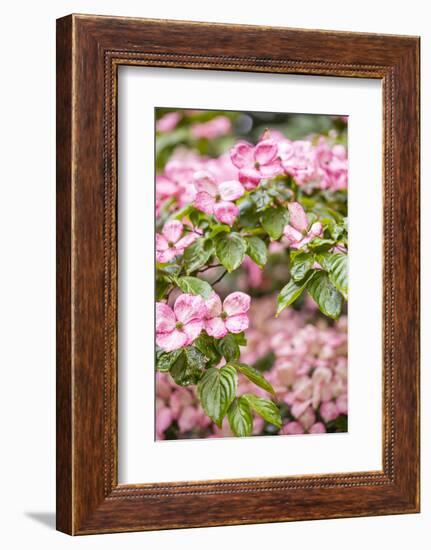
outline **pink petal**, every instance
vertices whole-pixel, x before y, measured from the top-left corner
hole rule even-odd
[[[176,243],[181,237],[183,230],[183,225],[180,221],[176,220],[169,220],[164,226],[162,231],[163,235],[167,240],[169,242]]]
[[[204,320],[196,319],[184,324],[183,330],[187,337],[187,345],[190,345],[200,334],[204,327]]]
[[[174,313],[170,307],[166,304],[161,302],[156,302],[156,333],[160,333],[171,332],[175,327],[176,321]]]
[[[187,432],[193,429],[197,425],[198,419],[198,410],[192,406],[187,406],[182,412],[178,419],[178,426],[181,433]]]
[[[244,168],[239,171],[238,176],[239,180],[244,186],[246,190],[250,190],[256,188],[260,182],[263,176],[261,175],[259,171],[254,168]]]
[[[269,164],[274,160],[278,153],[278,149],[277,144],[273,139],[267,139],[262,141],[257,144],[254,150],[254,158],[260,165],[264,165]]]
[[[224,201],[233,201],[241,197],[245,192],[244,188],[239,181],[231,180],[233,181],[226,181],[218,185],[218,187],[221,198]]]
[[[173,419],[171,410],[167,407],[163,407],[158,410],[156,416],[156,429],[158,433],[162,434],[171,424]]]
[[[215,317],[210,319],[205,322],[205,329],[208,335],[213,337],[219,339],[225,336],[228,332],[228,331],[224,322],[220,317]]]
[[[194,183],[196,188],[198,192],[204,192],[209,194],[214,197],[216,196],[217,192],[217,185],[215,180],[213,176],[209,172],[205,171],[199,171],[194,174]]]
[[[189,294],[181,294],[176,300],[174,306],[174,310],[177,320],[183,323],[184,325],[193,320],[199,320],[203,319],[206,313],[206,308],[205,303],[202,297]]]
[[[169,247],[168,240],[162,235],[158,233],[156,233],[156,250],[159,251],[164,251],[168,249]]]
[[[191,232],[189,233],[188,233],[176,243],[175,248],[179,251],[183,252],[182,251],[193,243],[198,237],[197,233]]]
[[[232,333],[239,333],[249,328],[249,317],[245,314],[240,314],[238,315],[230,316],[225,320],[226,328]]]
[[[292,202],[288,204],[288,208],[290,216],[290,224],[297,230],[302,232],[307,230],[308,226],[308,220],[305,212],[302,206],[297,202]]]
[[[221,300],[219,296],[216,292],[213,292],[210,297],[210,298],[205,301],[206,309],[207,310],[206,315],[206,319],[208,319],[219,316],[222,311],[222,304]]]
[[[259,169],[260,172],[262,177],[266,178],[270,178],[275,177],[275,176],[280,174],[283,170],[280,159],[276,159],[270,163],[266,165],[261,165]]]
[[[299,435],[304,433],[304,429],[300,423],[295,421],[292,421],[288,423],[282,428],[282,433],[286,435]]]
[[[319,422],[313,424],[309,430],[309,433],[312,434],[317,434],[326,433],[326,429],[323,423]]]
[[[334,420],[338,417],[340,413],[338,408],[336,404],[335,403],[331,401],[327,401],[327,402],[322,403],[320,407],[320,415],[325,422],[328,422]]]
[[[240,169],[254,164],[253,151],[253,146],[245,142],[239,142],[230,150],[230,154],[232,162],[236,167]]]
[[[298,418],[307,410],[311,403],[311,400],[305,400],[307,401],[299,402],[295,402],[291,408],[291,412],[294,417]]]
[[[174,196],[177,191],[177,184],[173,182],[164,176],[156,176],[156,194],[159,196]]]
[[[195,200],[194,205],[197,209],[209,215],[213,213],[215,202],[215,198],[207,192],[199,192],[196,196]]]
[[[251,300],[250,296],[242,292],[233,292],[226,297],[223,303],[223,309],[227,314],[228,316],[232,316],[241,314],[246,313],[249,309]]]
[[[238,207],[232,202],[223,201],[214,205],[214,214],[217,220],[230,226],[232,226],[235,220],[239,213]]]
[[[179,330],[176,329],[171,332],[161,333],[156,334],[156,344],[160,347],[167,352],[174,351],[183,347],[187,345],[188,338],[186,334]]]
[[[321,237],[323,234],[323,227],[321,223],[319,222],[315,222],[311,227],[309,232],[309,236],[310,235],[314,237]]]
[[[174,248],[168,248],[167,250],[163,251],[156,251],[156,261],[159,263],[166,263],[170,261],[177,255],[178,255],[178,251]]]

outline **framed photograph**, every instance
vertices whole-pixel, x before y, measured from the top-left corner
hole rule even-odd
[[[77,15],[57,20],[57,529],[71,535],[419,512],[419,37]]]

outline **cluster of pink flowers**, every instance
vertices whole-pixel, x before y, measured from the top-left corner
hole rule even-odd
[[[285,403],[290,413],[286,416],[280,434],[326,433],[328,423],[347,413],[347,320],[344,316],[332,327],[320,318],[316,323],[316,311],[314,303],[310,300],[300,312],[288,307],[278,318],[274,318],[274,296],[253,299],[249,313],[251,321],[247,333],[248,343],[241,355],[241,361],[251,364],[271,354],[275,359],[272,367],[263,374],[275,390],[278,403]],[[232,435],[226,419],[220,429],[208,419],[202,410],[193,388],[180,388],[167,375],[159,373],[157,377],[157,439],[163,439],[165,430],[176,420],[180,437],[187,437],[198,434],[202,437],[216,437]],[[239,382],[238,395],[253,392],[266,398],[270,396],[241,376]],[[254,435],[261,434],[265,423],[257,415],[254,420]]]
[[[331,145],[325,137],[321,136],[318,140],[317,144],[313,145],[311,141],[306,140],[290,141],[280,134],[277,139],[281,164],[285,172],[291,176],[296,182],[300,186],[308,185],[314,187],[335,191],[347,189],[348,177],[348,161],[346,148],[340,144]]]
[[[199,139],[214,139],[221,136],[228,134],[231,130],[232,126],[229,118],[225,116],[217,116],[207,122],[199,123],[195,123],[191,125],[191,132],[194,137]]]
[[[209,335],[219,339],[224,337],[228,332],[237,334],[247,329],[249,325],[249,321],[247,313],[250,307],[250,297],[242,292],[234,292],[228,295],[222,303],[217,293],[213,292],[209,299],[205,301],[202,297],[189,294],[182,294],[178,296],[172,309],[168,304],[161,302],[156,303],[156,344],[167,352],[173,351],[192,344],[204,329]]]
[[[216,158],[207,158],[190,151],[178,148],[166,165],[163,173],[156,178],[156,212],[158,216],[161,208],[168,200],[176,199],[176,207],[192,204],[207,214],[213,214],[218,221],[232,225],[238,214],[238,208],[235,203],[245,192],[257,188],[262,180],[285,174],[292,176],[298,185],[303,186],[307,185],[306,189],[319,188],[335,191],[347,188],[348,162],[346,148],[340,144],[331,145],[326,138],[320,137],[316,145],[309,141],[290,141],[277,131],[266,131],[256,146],[243,141],[236,143],[229,153]]]

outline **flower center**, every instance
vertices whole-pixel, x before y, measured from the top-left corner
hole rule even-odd
[[[175,244],[174,242],[170,241],[168,241],[168,244],[169,248],[173,248]]]
[[[176,325],[176,329],[180,330],[181,331],[183,329],[184,325],[182,322],[177,322]]]
[[[221,200],[221,196],[220,194],[216,194],[215,199],[216,202],[219,202]]]
[[[222,311],[220,315],[220,318],[223,320],[225,320],[228,316],[226,312]]]
[[[260,163],[256,161],[254,164],[254,167],[257,169],[261,168],[260,167]]]

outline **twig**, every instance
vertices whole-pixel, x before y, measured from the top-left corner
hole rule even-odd
[[[210,284],[213,286],[220,282],[225,276],[228,272],[229,271],[225,270],[220,277],[219,277],[214,281]]]
[[[222,264],[218,263],[220,264],[214,264],[206,267],[202,269],[198,270],[198,273],[201,273],[214,268],[221,267]]]

